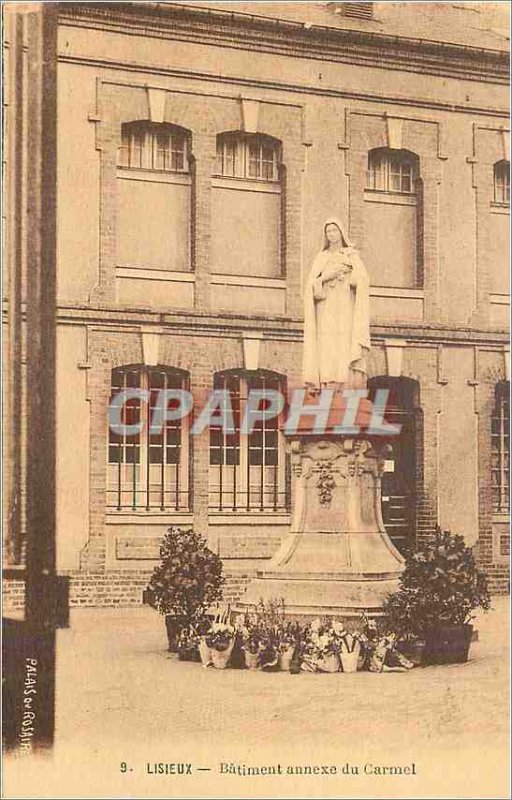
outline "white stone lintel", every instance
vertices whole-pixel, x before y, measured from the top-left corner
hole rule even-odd
[[[386,354],[387,368],[387,374],[391,377],[401,377],[403,368],[403,352],[408,343],[403,339],[385,339],[384,342]]]

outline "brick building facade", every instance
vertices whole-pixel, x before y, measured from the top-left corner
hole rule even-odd
[[[383,515],[390,534],[404,552],[430,535],[436,523],[464,535],[498,593],[508,590],[509,521],[508,420],[508,231],[509,219],[508,44],[483,11],[455,4],[220,3],[62,4],[59,15],[58,102],[57,555],[59,573],[70,575],[72,604],[139,604],[163,533],[170,524],[194,525],[224,559],[229,598],[238,597],[248,578],[271,556],[289,526],[293,489],[285,446],[278,429],[218,439],[207,430],[193,437],[185,424],[166,429],[159,440],[146,434],[123,441],[109,433],[107,409],[112,391],[120,387],[185,386],[202,400],[214,386],[228,386],[242,405],[249,387],[263,381],[299,387],[303,336],[302,289],[306,273],[321,243],[323,221],[332,215],[343,219],[366,264],[371,281],[370,387],[390,389],[396,418],[404,424],[384,486]],[[20,475],[9,483],[8,515],[20,497]],[[11,582],[11,597],[18,603],[23,588]]]

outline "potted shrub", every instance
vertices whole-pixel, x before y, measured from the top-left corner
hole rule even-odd
[[[485,576],[477,569],[472,551],[465,544],[462,536],[443,531],[438,526],[433,541],[407,557],[405,569],[401,577],[399,590],[388,598],[385,609],[389,629],[396,632],[401,638],[414,638],[425,641],[424,664],[461,663],[467,661],[472,635],[471,612],[477,608],[490,609],[490,597]]]
[[[222,560],[208,548],[205,539],[191,529],[181,529],[173,525],[166,533],[160,548],[160,564],[155,567],[149,581],[147,594],[151,606],[165,616],[170,651],[176,652],[178,648],[178,640],[182,629],[190,626],[196,628],[211,605],[216,603],[221,599],[224,580],[222,576]]]

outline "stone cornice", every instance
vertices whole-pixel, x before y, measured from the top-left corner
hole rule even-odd
[[[58,305],[56,322],[60,325],[84,325],[91,327],[122,331],[139,330],[141,325],[148,327],[152,325],[171,332],[193,337],[212,336],[231,337],[238,336],[245,331],[261,331],[268,339],[301,342],[303,337],[303,321],[299,318],[228,314],[220,315],[190,310],[182,311],[164,311],[146,309],[106,308],[77,305]],[[466,326],[435,325],[426,323],[388,322],[377,321],[371,324],[372,339],[376,342],[395,337],[407,340],[416,345],[433,346],[440,344],[462,344],[500,347],[509,342],[509,333],[504,330],[479,329]],[[8,304],[4,302],[4,322],[8,322]]]
[[[322,97],[342,98],[346,100],[396,105],[414,109],[422,108],[431,111],[444,111],[491,117],[508,121],[509,113],[507,109],[503,109],[440,101],[433,98],[429,99],[391,94],[378,94],[374,92],[355,91],[350,89],[337,89],[300,84],[275,80],[271,81],[248,77],[222,75],[200,72],[191,68],[185,71],[166,66],[145,63],[127,62],[104,58],[91,58],[63,54],[59,56],[59,62],[119,71],[123,73],[141,73],[209,83],[214,83],[217,87],[214,95],[231,98],[239,96],[241,86],[266,90]],[[104,83],[136,87],[147,86],[134,80],[105,80]],[[184,94],[201,94],[209,96],[204,90],[178,89],[172,88],[173,92]],[[219,95],[219,85],[233,87],[233,94],[229,94],[229,87]]]
[[[455,77],[460,79],[507,84],[509,79],[509,57],[508,52],[411,38],[391,36],[379,33],[334,28],[315,25],[306,29],[303,23],[176,3],[63,3],[60,7],[60,23],[123,32],[151,37],[170,39],[307,58]]]

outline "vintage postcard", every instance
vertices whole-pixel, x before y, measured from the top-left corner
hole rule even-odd
[[[509,633],[510,466],[509,228],[510,224],[509,4],[505,2],[207,2],[3,2],[3,798],[510,798]]]

